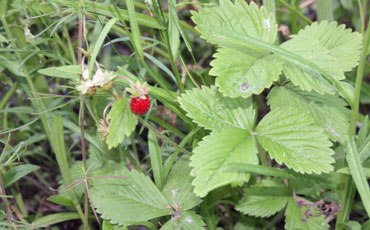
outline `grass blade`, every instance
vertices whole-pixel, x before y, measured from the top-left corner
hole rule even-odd
[[[4,174],[3,179],[4,186],[5,188],[9,186],[23,177],[32,172],[39,169],[40,167],[35,165],[29,164],[26,164],[22,165],[16,166],[12,168]]]
[[[55,153],[57,162],[61,172],[61,174],[63,178],[64,184],[68,185],[72,183],[72,178],[68,162],[67,153],[64,140],[63,127],[62,118],[60,114],[57,114],[53,120],[51,132],[51,142],[52,148]],[[84,215],[81,208],[80,204],[74,191],[70,189],[69,193],[72,199],[72,201],[75,207],[76,208],[81,219],[84,223]]]
[[[143,59],[143,52],[142,43],[141,39],[140,32],[137,21],[136,16],[135,9],[134,5],[133,0],[127,0],[126,3],[128,11],[129,18],[132,35],[133,43],[134,46],[137,54],[138,54],[140,59]]]
[[[357,151],[357,147],[355,142],[354,137],[348,138],[348,142],[346,158],[350,172],[355,183],[363,203],[363,205],[369,217],[370,215],[370,188],[366,178],[366,176]]]
[[[92,73],[94,65],[95,62],[98,54],[104,42],[105,38],[109,32],[111,28],[119,19],[118,18],[114,18],[110,20],[109,20],[107,24],[106,24],[96,42],[92,52],[91,57],[89,64],[89,68],[88,68],[90,76],[92,76]]]
[[[52,214],[39,218],[35,221],[33,222],[33,226],[37,227],[38,228],[45,228],[51,225],[59,223],[70,220],[78,219],[79,217],[78,213],[71,212],[67,213],[62,213]]]
[[[159,190],[161,190],[164,184],[163,171],[162,157],[160,148],[156,137],[154,133],[150,130],[148,136],[148,144],[150,157],[154,178],[155,183]]]
[[[333,10],[332,1],[330,0],[318,0],[316,1],[317,7],[318,21],[320,22],[324,20],[333,21]]]
[[[169,10],[169,17],[168,32],[170,47],[172,53],[173,59],[175,59],[176,60],[178,53],[180,45],[180,34],[179,30],[178,21],[177,10],[175,4],[176,4],[175,0],[168,0]]]

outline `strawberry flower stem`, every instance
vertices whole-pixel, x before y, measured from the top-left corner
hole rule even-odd
[[[156,135],[176,148],[180,151],[186,154],[191,155],[193,154],[182,147],[178,145],[174,142],[159,132],[159,131],[149,124],[149,123],[139,116],[138,117],[139,121],[146,127],[154,132]]]

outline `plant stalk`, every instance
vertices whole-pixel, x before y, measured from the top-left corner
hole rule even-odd
[[[370,42],[370,28],[368,25],[364,39],[364,43],[363,48],[361,54],[360,62],[357,70],[356,77],[355,90],[354,99],[352,105],[352,110],[350,127],[349,134],[350,136],[354,136],[356,133],[356,127],[359,110],[360,96],[363,78],[365,63],[366,65],[367,50],[369,46]],[[353,200],[355,195],[356,187],[353,181],[352,177],[347,176],[343,175],[342,179],[344,186],[343,191],[341,195],[341,199],[339,205],[343,208],[339,210],[337,218],[336,227],[337,230],[342,229],[341,224],[347,222],[352,208]],[[370,21],[370,15],[369,18]]]
[[[139,121],[146,127],[154,132],[157,136],[175,147],[180,151],[186,154],[191,155],[193,154],[182,147],[178,145],[162,134],[152,126],[149,123],[139,116],[138,117]]]

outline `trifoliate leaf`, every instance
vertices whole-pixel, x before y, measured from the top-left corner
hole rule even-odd
[[[241,162],[254,164],[258,163],[256,144],[251,132],[255,122],[255,113],[252,107],[251,99],[233,98],[224,97],[215,87],[209,88],[204,86],[202,89],[195,89],[184,94],[179,99],[182,108],[188,112],[188,116],[194,119],[195,122],[206,128],[214,130],[212,134],[204,138],[194,150],[194,154],[191,158],[190,166],[193,167],[192,174],[195,178],[193,182],[195,193],[200,196],[204,196],[210,191],[221,186],[232,183],[235,184],[241,184],[249,179],[249,174],[245,174],[237,172],[231,172],[226,170],[225,165],[234,162]]]
[[[286,218],[285,219],[286,224],[285,225],[285,229],[290,230],[326,230],[330,228],[323,214],[321,214],[317,208],[310,206],[305,206],[299,207],[294,198],[289,198],[288,205],[285,214]]]
[[[188,210],[198,205],[202,200],[193,193],[193,187],[191,183],[193,179],[190,175],[191,167],[190,169],[189,163],[190,161],[184,157],[181,157],[178,161],[172,168],[162,192],[174,209],[175,207],[175,202],[178,207],[180,211]]]
[[[265,52],[261,53],[251,49],[247,51],[227,48],[220,48],[214,56],[216,59],[211,62],[211,66],[215,67],[211,69],[210,74],[218,77],[216,79],[216,84],[224,94],[225,96],[236,97],[248,97],[254,94],[259,94],[266,88],[270,87],[274,81],[278,80],[280,74],[283,67],[281,58],[276,55],[270,55]]]
[[[117,224],[121,225],[150,220],[151,219],[171,214],[171,209],[167,207],[170,205],[167,200],[157,188],[149,177],[134,170],[130,171],[124,168],[115,171],[107,175],[98,177],[92,178],[92,186],[90,190],[92,201],[98,213],[102,214],[102,218],[110,220],[110,224]],[[120,177],[128,177],[126,178],[118,178]]]
[[[249,180],[250,174],[229,171],[226,166],[229,163],[247,163],[258,164],[257,150],[255,140],[251,133],[246,130],[234,128],[231,128],[220,131],[215,131],[211,133],[211,135],[205,137],[193,151],[194,155],[192,154],[190,166],[194,168],[191,172],[195,179],[193,180],[194,192],[199,196],[204,197],[210,191],[214,189],[230,183],[241,185],[245,182]]]
[[[324,80],[321,73],[312,71],[302,66],[288,62],[284,64],[283,72],[294,84],[300,86],[302,90],[309,91],[314,90],[321,94],[327,93],[331,94],[335,94],[335,86],[340,83],[337,81],[345,79],[344,72],[353,69],[358,63],[362,45],[360,33],[352,33],[349,29],[345,29],[344,25],[338,26],[336,22],[329,23],[325,21],[320,23],[314,23],[299,32],[297,36],[281,45],[280,47],[297,55],[305,59],[318,66],[326,75]]]
[[[187,116],[193,118],[196,123],[208,129],[217,130],[222,130],[226,128],[237,128],[251,130],[253,127],[255,120],[255,112],[252,107],[252,103],[251,99],[233,98],[224,97],[221,93],[217,91],[216,87],[212,86],[211,88],[204,86],[200,89],[193,89],[192,91],[188,91],[178,99],[181,106],[187,113]]]
[[[205,224],[202,220],[202,217],[194,213],[195,212],[187,211],[189,212],[184,212],[176,214],[159,229],[162,230],[204,230],[205,228]]]
[[[262,180],[261,182],[251,187],[244,190],[244,194],[242,198],[236,207],[237,210],[245,214],[258,217],[268,217],[272,215],[281,210],[285,206],[288,201],[290,193],[289,188],[277,180]]]
[[[314,124],[324,129],[331,139],[335,141],[344,141],[349,129],[350,111],[346,108],[347,104],[341,99],[335,96],[329,95],[321,95],[314,92],[305,92],[296,87],[291,84],[286,84],[288,85],[273,88],[268,95],[268,102],[272,110],[280,108],[286,108],[290,107],[304,110],[307,114],[307,116],[311,116],[314,120]]]
[[[109,123],[108,133],[106,141],[109,149],[116,147],[123,142],[125,136],[129,136],[135,128],[138,122],[137,116],[133,114],[127,102],[126,98],[122,97],[115,102],[112,106],[112,108],[108,115]]]
[[[229,48],[220,48],[215,56],[216,60],[211,63],[214,68],[209,74],[219,77],[216,80],[216,84],[225,95],[232,97],[247,97],[253,94],[260,94],[264,88],[271,86],[272,82],[278,79],[280,73],[282,68],[281,59],[277,56],[268,54],[266,51],[256,48],[250,49],[241,48],[238,44],[226,37],[221,33],[215,31],[215,28],[230,33],[236,33],[247,36],[273,44],[275,40],[277,32],[277,26],[273,14],[268,12],[264,7],[259,8],[254,2],[248,4],[240,0],[235,1],[235,4],[228,0],[221,0],[219,6],[201,8],[198,13],[193,12],[193,20],[197,25],[196,29],[203,35],[201,36],[210,42]]]
[[[333,171],[333,167],[331,164],[335,160],[330,156],[335,153],[330,149],[331,143],[328,139],[328,137],[321,128],[315,126],[312,117],[307,115],[306,111],[295,108],[280,108],[271,111],[265,116],[256,128],[258,142],[269,152],[270,156],[276,160],[280,164],[284,163],[289,168],[291,168],[298,172],[305,173],[319,173]]]

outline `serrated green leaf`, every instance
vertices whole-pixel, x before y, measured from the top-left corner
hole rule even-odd
[[[334,162],[334,160],[331,156],[334,152],[330,149],[331,143],[328,139],[328,137],[321,128],[313,125],[313,119],[303,110],[291,108],[281,108],[270,111],[262,120],[256,128],[258,142],[269,152],[270,156],[276,160],[280,164],[284,163],[289,168],[291,168],[298,172],[305,173],[316,173],[329,172],[333,170],[333,166],[330,164]]]
[[[249,4],[239,0],[234,4],[227,0],[222,0],[219,7],[208,7],[200,9],[198,14],[193,12],[192,20],[197,24],[196,29],[200,32],[204,38],[213,43],[220,44],[225,47],[231,47],[234,49],[226,48],[221,48],[215,55],[216,60],[211,63],[214,68],[210,72],[211,75],[217,76],[216,84],[226,96],[235,97],[247,97],[253,94],[258,94],[262,92],[264,88],[271,86],[272,82],[278,79],[282,68],[282,63],[276,55],[271,55],[264,51],[254,47],[254,49],[245,49],[231,42],[227,45],[218,41],[225,39],[224,36],[215,32],[211,32],[212,28],[217,28],[222,30],[235,32],[273,44],[276,38],[277,26],[273,14],[268,12],[264,7],[259,8],[253,1]]]
[[[206,128],[214,130],[212,134],[204,138],[194,150],[194,154],[191,158],[191,162],[190,166],[193,167],[192,174],[195,178],[193,182],[195,193],[203,197],[210,191],[221,186],[232,183],[240,185],[249,179],[249,175],[236,172],[227,172],[226,164],[234,162],[257,164],[258,160],[256,153],[257,152],[255,140],[250,131],[254,125],[255,113],[252,107],[251,99],[233,98],[224,97],[215,87],[210,88],[204,87],[201,89],[194,89],[184,94],[179,99],[182,108],[188,112],[188,116],[194,119],[195,122]]]
[[[230,30],[240,33],[242,33],[254,38],[268,42],[271,44],[275,43],[277,29],[277,25],[273,14],[268,12],[265,7],[259,8],[253,1],[249,5],[243,1],[239,0],[235,1],[235,4],[228,0],[220,0],[220,6],[206,7],[199,9],[199,13],[193,12],[192,20],[197,24],[196,29],[201,33],[204,38],[213,43],[218,44],[218,39],[220,39],[217,34],[212,34],[208,32],[207,27],[216,27],[221,29]]]
[[[245,214],[258,217],[268,217],[272,215],[281,210],[285,206],[288,201],[290,194],[289,188],[280,182],[281,181],[275,180],[265,179],[255,185],[245,189],[243,197],[235,208],[239,211]]]
[[[160,229],[161,230],[204,230],[205,228],[205,223],[203,222],[202,217],[194,213],[194,212],[189,211],[187,212],[183,212],[179,214],[180,216],[173,217],[163,225]]]
[[[12,167],[11,169],[6,172],[3,176],[3,184],[5,188],[9,186],[23,177],[30,173],[39,169],[40,167],[35,165],[29,164],[23,164],[25,165],[20,165]]]
[[[288,85],[273,88],[268,95],[268,103],[272,110],[279,108],[295,108],[303,110],[307,113],[307,116],[311,116],[314,120],[314,124],[324,129],[331,139],[335,141],[344,141],[349,129],[350,111],[346,108],[347,104],[341,99],[336,96],[328,95],[321,95],[314,92],[309,92],[301,91],[299,88],[295,87],[291,84],[286,84]]]
[[[298,35],[293,39],[301,39],[306,42],[308,41],[313,42],[319,43],[323,47],[327,49],[327,55],[333,59],[333,63],[331,63],[331,68],[338,68],[344,71],[349,71],[357,66],[360,58],[360,54],[362,47],[362,37],[360,33],[356,32],[352,32],[352,29],[346,29],[344,24],[338,25],[336,21],[332,22],[324,21],[320,23],[316,22],[308,26],[304,29],[299,31]],[[316,62],[322,61],[319,59],[310,59]],[[323,66],[322,62],[319,66]],[[307,49],[307,44],[305,46]]]
[[[252,107],[252,103],[251,99],[233,98],[224,97],[214,86],[210,88],[203,86],[202,89],[194,89],[183,94],[178,100],[182,108],[187,112],[187,116],[193,118],[196,123],[205,128],[215,130],[222,130],[226,128],[237,128],[249,130],[253,128],[255,121],[255,112]]]
[[[296,202],[294,198],[290,198],[288,202],[288,205],[285,214],[286,218],[285,220],[286,224],[285,225],[285,229],[290,230],[325,230],[329,229],[329,226],[326,219],[324,215],[319,215],[320,213],[318,209],[314,207],[309,207],[305,206],[299,207]],[[308,218],[304,215],[307,210],[308,210],[314,215]]]
[[[249,6],[241,1],[236,1],[235,5],[228,0],[220,1],[220,6],[202,8],[198,13],[193,13],[193,20],[197,25],[196,29],[202,34],[202,37],[215,44],[235,50],[234,54],[248,51],[258,53],[261,55],[266,55],[270,52],[280,56],[283,62],[283,72],[295,85],[299,85],[304,90],[309,91],[314,90],[321,94],[327,93],[331,94],[335,94],[337,90],[342,91],[339,80],[344,79],[344,71],[347,71],[354,67],[358,62],[361,46],[361,36],[357,33],[353,33],[334,23],[329,24],[325,21],[320,24],[315,23],[304,30],[294,38],[284,43],[279,47],[272,45],[275,37],[271,40],[267,39],[264,33],[267,27],[274,28],[276,27],[272,14],[268,14],[265,8],[258,9],[252,2]],[[230,96],[249,96],[247,95],[234,95],[236,88],[234,78],[231,82],[235,88],[227,88],[231,84],[229,83],[225,86],[218,84],[222,92]],[[230,71],[226,69],[228,63],[223,60],[220,65],[221,74]],[[271,75],[269,81],[276,80],[276,74],[280,73],[277,68],[275,73]],[[254,12],[254,18],[247,20],[243,17],[248,17],[250,12]],[[245,73],[241,72],[237,79],[239,79]],[[270,66],[276,64],[275,62],[269,62]],[[244,69],[239,64],[237,69]],[[253,89],[257,86],[247,85]],[[261,89],[256,91],[251,93],[259,93]],[[269,86],[266,81],[264,88]],[[354,44],[349,44],[352,39]],[[240,86],[244,82],[238,82]],[[217,70],[214,74],[218,76]],[[273,20],[269,20],[271,15]],[[249,30],[245,29],[247,25]],[[256,32],[258,27],[260,31]],[[243,20],[242,24],[239,20]]]
[[[190,209],[196,206],[201,202],[200,198],[195,196],[193,192],[193,187],[191,183],[193,178],[190,175],[191,167],[190,169],[189,162],[191,162],[183,157],[178,160],[178,161],[173,167],[168,177],[165,185],[163,188],[162,192],[169,202],[175,209],[175,202],[180,211],[185,211]]]
[[[253,50],[238,50],[227,48],[220,48],[214,56],[216,59],[211,62],[212,68],[209,75],[217,76],[216,80],[216,84],[224,94],[225,96],[236,97],[248,97],[254,94],[259,94],[266,88],[270,87],[274,81],[278,80],[278,79],[283,67],[281,58],[276,55],[271,55]]]
[[[132,112],[130,108],[126,98],[122,97],[116,101],[112,106],[112,108],[108,115],[110,122],[108,130],[108,135],[106,140],[109,149],[116,147],[123,142],[125,136],[129,136],[135,128],[138,122],[138,118]]]
[[[221,186],[232,183],[236,185],[240,185],[249,180],[250,175],[248,174],[236,172],[230,172],[226,166],[229,163],[245,163],[258,164],[257,149],[255,139],[248,131],[242,129],[230,128],[219,131],[215,131],[211,133],[211,135],[205,137],[193,151],[190,166],[194,168],[190,173],[196,178],[193,180],[194,192],[199,196],[204,197],[210,191]]]
[[[289,63],[284,64],[283,72],[294,84],[300,86],[302,90],[309,91],[314,90],[321,94],[327,93],[334,94],[335,89],[332,85],[337,86],[338,81],[345,78],[344,72],[352,69],[358,64],[362,43],[360,33],[352,33],[349,29],[345,29],[345,25],[337,26],[337,22],[331,22],[324,21],[319,24],[316,22],[302,30],[292,39],[280,45],[281,48],[294,53],[320,67],[321,70],[331,77],[325,80],[318,74],[302,66],[296,65]]]
[[[90,190],[92,200],[98,213],[102,214],[102,218],[110,220],[110,224],[117,224],[121,225],[150,220],[151,219],[171,214],[171,209],[168,208],[169,203],[166,199],[153,183],[150,178],[134,170],[130,171],[124,168],[123,168],[110,173],[103,178],[100,177],[92,178],[92,187]],[[118,177],[129,177],[127,178],[116,178]]]

